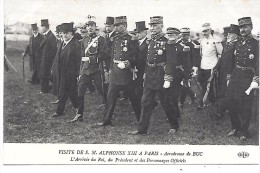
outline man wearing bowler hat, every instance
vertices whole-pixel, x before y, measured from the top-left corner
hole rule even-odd
[[[105,107],[103,122],[99,123],[93,125],[93,127],[107,126],[112,124],[112,117],[116,104],[120,88],[124,89],[129,97],[131,104],[136,116],[136,120],[138,121],[140,116],[140,105],[134,92],[130,85],[133,79],[131,68],[131,65],[134,64],[135,58],[137,55],[138,44],[137,40],[132,40],[132,37],[128,34],[127,29],[127,20],[126,16],[120,16],[115,18],[115,23],[117,35],[115,37],[111,38],[112,44],[111,58],[110,73],[109,77],[110,81],[108,90],[107,101]]]
[[[155,96],[157,95],[170,123],[170,129],[169,133],[174,133],[178,130],[179,126],[177,120],[177,110],[175,110],[176,107],[172,103],[172,97],[171,88],[166,75],[165,77],[165,68],[172,70],[174,70],[176,67],[177,58],[175,53],[172,55],[167,53],[166,47],[167,43],[167,39],[162,31],[163,27],[163,16],[155,16],[150,18],[150,23],[151,39],[148,46],[146,67],[145,72],[144,87],[143,94],[141,102],[142,106],[140,120],[136,131],[129,132],[129,134],[134,135],[144,135],[148,134],[149,123],[152,112],[154,106]],[[178,35],[176,34],[174,38],[176,40]],[[173,50],[175,51],[175,46]],[[178,102],[177,105],[178,108]]]
[[[226,96],[228,104],[228,108],[231,122],[232,126],[232,131],[227,135],[229,136],[238,135],[240,138],[240,140],[246,140],[249,135],[248,129],[251,118],[252,112],[252,107],[254,98],[254,94],[253,89],[258,87],[259,83],[259,42],[253,37],[251,32],[253,28],[251,17],[245,17],[238,19],[238,23],[240,31],[241,37],[239,38],[234,50],[235,59],[234,63],[235,65],[230,77],[228,86],[226,92]]]
[[[33,71],[31,79],[28,82],[32,84],[38,84],[40,83],[39,74],[39,70],[41,59],[41,54],[40,45],[43,38],[43,36],[39,33],[38,28],[36,22],[35,24],[31,24],[31,28],[32,28],[33,35],[30,37],[28,46],[26,48],[24,54],[23,52],[23,57],[25,57],[27,53],[29,53],[30,59],[30,70]]]
[[[53,75],[57,77],[55,77],[53,83],[53,89],[57,91],[59,100],[58,104],[57,109],[53,117],[57,117],[62,116],[64,111],[67,99],[70,98],[71,102],[76,110],[78,107],[78,101],[77,82],[77,78],[79,74],[81,59],[81,47],[79,42],[73,35],[73,23],[64,23],[60,25],[60,29],[63,40],[62,44],[59,45],[55,59],[53,67]]]
[[[38,94],[45,93],[49,93],[51,88],[49,84],[49,83],[51,79],[51,68],[56,54],[57,48],[57,44],[55,35],[52,32],[49,28],[49,24],[48,19],[44,19],[42,20],[41,21],[41,27],[43,35],[43,37],[42,41],[40,45],[41,55],[40,73],[41,85],[41,92]]]
[[[218,87],[217,94],[217,103],[216,101],[217,110],[216,114],[218,117],[222,117],[224,112],[225,112],[227,103],[226,104],[225,94],[226,90],[231,74],[232,71],[235,65],[234,63],[235,59],[234,50],[235,52],[235,47],[237,43],[237,40],[240,34],[239,27],[238,25],[231,24],[228,31],[227,40],[225,48],[224,48],[220,59],[217,64],[215,68],[218,72],[218,76],[217,89]]]
[[[96,32],[96,22],[90,19],[86,24],[86,28],[88,32],[89,33],[87,37],[82,39],[81,42],[81,51],[82,61],[81,65],[78,90],[79,100],[79,108],[77,114],[72,121],[73,122],[79,120],[83,118],[84,108],[84,97],[87,87],[89,86],[93,79],[98,92],[102,97],[103,99],[103,103],[107,102],[106,101],[106,97],[104,95],[104,91],[103,82],[101,74],[101,70],[100,66],[101,66],[103,61],[107,58],[107,46],[105,40],[105,38],[97,35]]]

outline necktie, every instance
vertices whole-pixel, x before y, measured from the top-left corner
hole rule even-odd
[[[63,50],[66,45],[66,43],[63,43],[62,48]]]

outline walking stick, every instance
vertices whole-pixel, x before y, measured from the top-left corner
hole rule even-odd
[[[6,55],[5,53],[4,56],[4,57],[9,65],[10,65],[15,72],[17,72],[16,68],[11,64]]]
[[[204,105],[206,101],[210,90],[211,82],[214,76],[214,72],[213,71],[210,77],[207,81],[207,89],[203,97],[203,101],[202,99],[203,105]]]
[[[103,101],[104,105],[105,103],[104,99],[105,101],[105,95],[104,82],[104,75],[103,77],[104,73],[103,60],[100,64],[101,74],[101,79],[102,93]]]
[[[25,81],[25,73],[24,64],[24,60],[25,56],[23,56],[23,61],[22,59],[23,65],[23,81]]]

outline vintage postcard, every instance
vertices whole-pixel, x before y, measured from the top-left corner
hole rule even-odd
[[[183,172],[198,169],[203,172],[228,170],[256,172],[259,168],[259,71],[260,3],[256,0],[141,0],[5,0],[1,3],[2,12],[1,35],[2,39],[1,50],[3,63],[1,92],[2,100],[1,128],[2,132],[1,143],[2,170],[8,172],[14,169],[30,171],[34,168],[50,166],[62,167],[63,171],[70,171],[62,166],[88,166],[98,168],[102,165],[105,169],[114,166],[132,166],[140,171],[140,166],[159,166],[157,171],[169,169]]]

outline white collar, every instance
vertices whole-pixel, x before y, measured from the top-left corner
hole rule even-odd
[[[139,45],[141,45],[147,37],[145,36],[143,39],[139,40]]]
[[[50,31],[51,30],[48,30],[42,34],[47,35]]]
[[[66,45],[71,41],[74,36],[72,36],[70,40],[66,41],[64,41],[63,45],[65,42]]]
[[[39,33],[35,34],[33,34],[33,37],[37,37]]]
[[[114,30],[112,31],[108,34],[109,36],[110,38],[111,36],[114,32]]]

